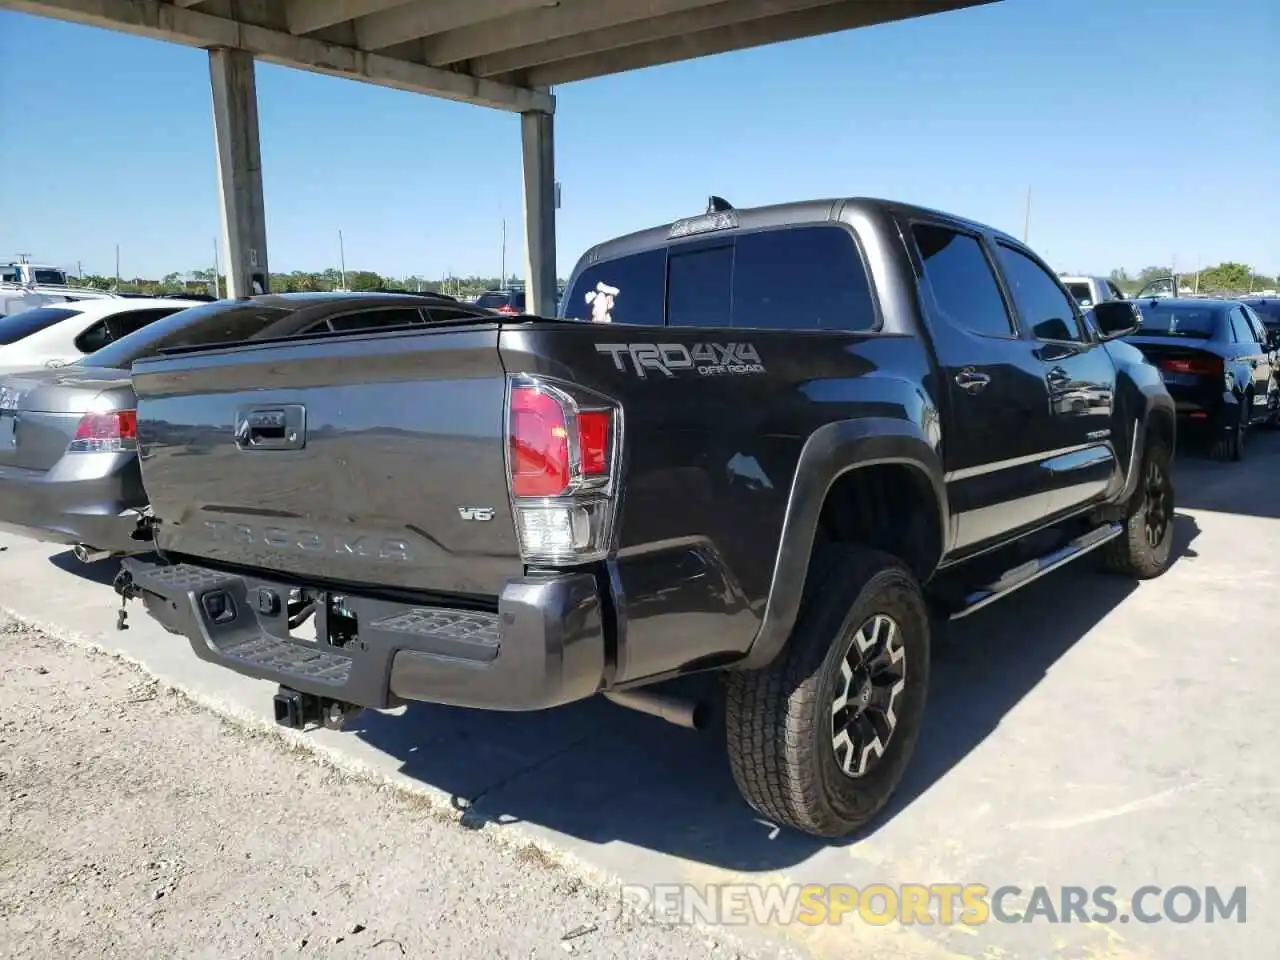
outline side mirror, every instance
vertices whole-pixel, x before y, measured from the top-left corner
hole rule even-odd
[[[1130,301],[1103,301],[1092,308],[1095,324],[1103,341],[1109,340],[1133,334],[1140,329],[1142,322],[1141,315],[1136,305]]]

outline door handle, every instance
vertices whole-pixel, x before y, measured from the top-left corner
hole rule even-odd
[[[288,404],[277,407],[240,409],[237,414],[234,441],[238,448],[245,451],[258,450],[295,450],[304,448],[306,439],[305,408],[299,404]]]
[[[970,394],[976,394],[982,391],[990,382],[990,377],[971,368],[965,368],[958,372],[954,379],[958,386]]]

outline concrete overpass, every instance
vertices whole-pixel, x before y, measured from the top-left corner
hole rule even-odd
[[[521,116],[527,284],[531,312],[554,311],[556,269],[554,203],[554,85],[719,53],[985,4],[997,0],[0,0],[5,8],[208,49],[230,293],[240,297],[269,287],[254,62],[260,60],[514,112]]]

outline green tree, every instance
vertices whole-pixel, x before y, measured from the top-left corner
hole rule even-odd
[[[346,275],[347,287],[353,291],[359,291],[376,290],[385,287],[384,279],[378,274],[371,271],[357,270],[359,271],[348,271]]]
[[[1249,266],[1236,262],[1224,262],[1199,272],[1199,284],[1200,292],[1223,293],[1248,292],[1252,272]]]

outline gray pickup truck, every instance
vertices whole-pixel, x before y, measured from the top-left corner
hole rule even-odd
[[[500,710],[544,709],[599,694],[692,727],[704,723],[705,707],[654,685],[696,671],[724,672],[729,764],[746,799],[772,821],[828,837],[856,831],[887,802],[914,750],[928,690],[932,618],[964,616],[1095,550],[1105,568],[1129,577],[1156,577],[1169,564],[1173,532],[1174,409],[1157,370],[1121,338],[1140,325],[1132,303],[1100,303],[1086,316],[1047,265],[1015,238],[947,214],[879,200],[822,200],[739,211],[715,198],[705,213],[591,248],[572,274],[559,318],[479,317],[376,333],[356,332],[173,353],[134,365],[140,459],[161,559],[128,558],[117,586],[208,660],[278,684],[276,718],[286,725],[339,724],[355,709],[418,700]]]

